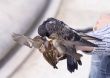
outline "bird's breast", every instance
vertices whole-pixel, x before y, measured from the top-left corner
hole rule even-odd
[[[63,54],[64,53],[61,47],[60,46],[60,42],[57,40],[53,40],[53,44],[55,48],[59,51],[60,54]]]

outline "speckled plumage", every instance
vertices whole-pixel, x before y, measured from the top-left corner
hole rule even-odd
[[[52,42],[47,40],[44,38],[40,36],[37,36],[32,39],[26,36],[19,34],[14,33],[12,36],[14,40],[18,43],[22,45],[25,45],[31,48],[34,47],[38,49],[39,49],[39,50],[42,54],[44,58],[49,64],[53,66],[53,68],[57,68],[55,69],[59,68],[56,66],[58,62],[61,58],[60,59],[60,55],[57,49],[53,46]]]
[[[63,22],[54,18],[50,18],[48,19],[41,24],[38,28],[38,34],[43,37],[45,36],[49,37],[52,33],[59,32],[59,35],[63,38],[72,42],[73,42],[73,44],[77,45],[78,44],[79,45],[86,46],[99,47],[97,45],[90,42],[86,40],[79,35],[78,34],[75,30],[71,28]]]
[[[33,38],[33,43],[34,45],[33,45],[34,47],[38,48],[41,53],[43,54],[43,56],[48,63],[53,66],[53,68],[55,68],[58,69],[58,67],[56,66],[59,60],[60,55],[57,49],[53,46],[52,41],[49,41],[39,36],[36,36],[35,38]],[[40,45],[40,46],[39,46]],[[38,46],[39,46],[39,47]]]

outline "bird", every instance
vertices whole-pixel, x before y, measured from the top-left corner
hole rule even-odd
[[[56,48],[53,46],[52,41],[48,41],[47,39],[40,36],[35,36],[34,38],[30,38],[26,36],[19,34],[14,33],[12,36],[13,40],[20,44],[20,45],[24,45],[30,47],[28,48],[32,48],[33,47],[38,49],[42,54],[45,60],[52,66],[54,67],[52,68],[58,69],[58,67],[56,66],[60,59],[61,60],[66,59],[62,57],[59,56],[61,56]]]
[[[48,63],[53,66],[53,68],[55,68],[58,69],[58,67],[56,65],[58,63],[59,60],[58,60],[60,56],[58,50],[53,46],[52,41],[48,41],[48,40],[42,38],[43,37],[37,36],[33,38],[33,45],[34,45],[34,47],[38,48],[39,50],[43,54],[43,56]],[[38,45],[38,44],[40,44]],[[39,45],[41,45],[39,46]]]
[[[63,39],[58,42],[59,40],[55,39],[54,38],[53,45],[55,41],[57,43],[58,43],[57,45],[59,45],[59,44],[60,43],[60,49],[59,47],[57,47],[57,48],[62,55],[63,55],[63,51],[62,49],[61,51],[61,47],[65,49],[67,48],[68,50],[67,52],[65,51],[67,53],[66,55],[67,63],[67,67],[70,72],[74,72],[75,68],[76,70],[78,66],[76,59],[79,59],[74,55],[73,54],[74,58],[70,55],[71,53],[71,51],[73,51],[74,54],[78,54],[74,52],[75,48],[76,47],[72,47],[69,45],[76,46],[74,45],[85,46],[93,47],[97,47],[99,46],[95,44],[87,40],[89,40],[89,39],[101,41],[102,40],[91,36],[88,36],[88,35],[81,33],[79,33],[74,29],[70,27],[62,21],[59,20],[54,18],[49,18],[41,24],[38,28],[38,34],[43,37],[48,37],[49,39],[50,35],[51,35],[55,33],[56,33]],[[73,48],[73,50],[70,51],[69,50],[69,48]],[[62,40],[63,40],[64,40],[64,41],[66,45],[64,45],[64,44]],[[81,64],[81,59],[79,62],[80,66]],[[63,44],[62,46],[61,42],[63,43]],[[56,47],[55,44],[54,46]],[[70,52],[70,54],[68,53]],[[72,60],[73,59],[75,60]]]
[[[78,67],[78,63],[80,65],[82,65],[81,59],[80,59],[82,56],[82,54],[77,53],[76,50],[75,46],[73,46],[67,42],[68,41],[64,39],[59,35],[57,34],[59,33],[54,33],[50,35],[49,38],[52,39],[53,45],[58,51],[60,54],[61,55],[63,56],[66,55],[67,61],[67,67],[68,71],[72,73],[73,72],[74,72],[76,68],[77,71]]]
[[[59,32],[59,33],[62,37],[63,38],[69,41],[71,41],[71,43],[74,42],[73,44],[77,45],[88,46],[94,47],[98,47],[99,46],[91,42],[86,40],[79,35],[78,32],[77,32],[72,28],[70,27],[62,21],[59,20],[54,18],[49,18],[41,24],[38,28],[38,34],[43,37],[45,36],[49,37],[52,33]]]

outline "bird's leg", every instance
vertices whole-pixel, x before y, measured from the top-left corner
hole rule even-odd
[[[58,58],[59,62],[61,60],[63,60],[67,58],[66,54],[63,55]]]
[[[58,57],[58,61],[66,59],[67,55],[66,57],[66,54],[62,54],[62,55]]]

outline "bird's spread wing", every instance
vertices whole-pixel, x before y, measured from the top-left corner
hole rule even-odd
[[[28,46],[28,47],[32,48],[32,39],[26,36],[19,34],[13,33],[12,37],[14,41],[15,41],[19,44]]]

